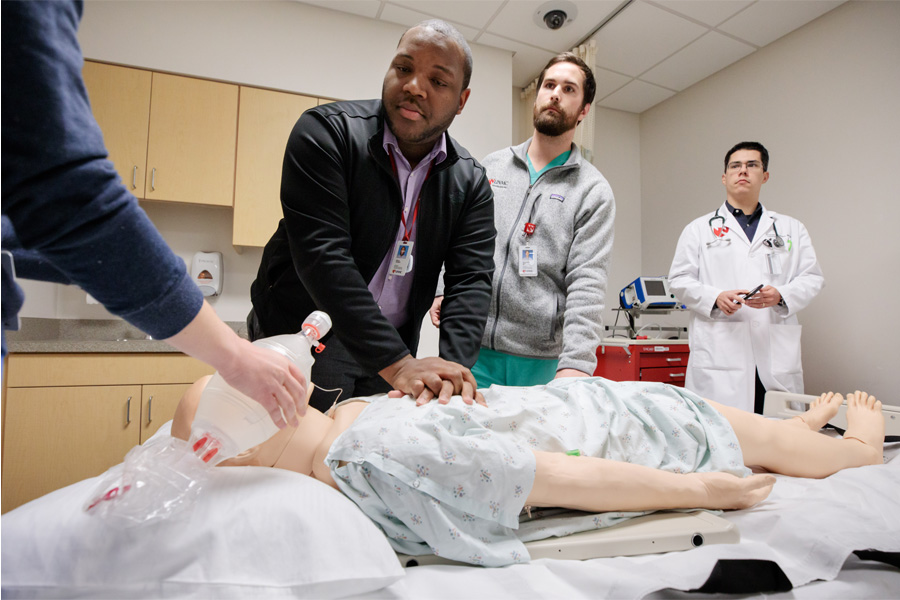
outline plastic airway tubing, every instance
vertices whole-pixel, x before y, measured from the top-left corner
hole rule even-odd
[[[133,448],[126,456],[123,463],[112,468],[102,475],[98,486],[82,507],[89,515],[104,519],[108,523],[122,527],[132,527],[167,519],[193,505],[208,477],[212,467],[194,453],[192,447],[188,442],[168,436],[157,436],[144,444]],[[210,459],[218,452],[219,446],[215,445],[206,452]]]

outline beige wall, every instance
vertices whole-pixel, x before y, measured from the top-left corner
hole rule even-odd
[[[642,272],[641,216],[642,212],[640,122],[639,115],[610,109],[594,107],[595,123],[594,163],[611,185],[616,201],[615,239],[608,276],[606,307],[604,311],[604,325],[612,326],[615,322],[615,313],[612,309],[618,306],[618,292],[639,275],[653,275],[657,273]],[[626,324],[623,317],[618,325]]]
[[[900,195],[896,181],[900,159],[900,2],[849,2],[641,115],[640,130],[642,203],[641,224],[643,271],[650,274],[667,272],[680,231],[693,218],[715,209],[725,198],[720,178],[725,150],[744,139],[762,141],[771,152],[770,181],[764,185],[760,201],[769,208],[801,219],[810,231],[826,280],[826,288],[801,315],[806,391],[866,389],[889,403],[900,404],[897,341],[900,337],[900,319],[895,300],[900,294],[900,237],[896,233],[900,218]]]

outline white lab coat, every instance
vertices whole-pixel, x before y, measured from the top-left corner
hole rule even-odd
[[[801,329],[796,314],[810,303],[825,284],[807,229],[798,220],[764,209],[751,244],[739,224],[723,203],[718,212],[730,230],[724,236],[732,241],[708,245],[714,238],[709,221],[714,212],[692,221],[681,234],[668,277],[671,291],[690,310],[689,335],[690,354],[685,386],[703,397],[752,412],[754,408],[755,373],[758,368],[761,381],[767,390],[803,393],[800,337]],[[759,309],[743,306],[731,316],[724,315],[715,305],[717,296],[724,290],[741,289],[751,290],[761,283],[773,286],[780,292],[786,305]],[[763,241],[774,237],[773,221],[786,245],[782,249],[765,247]],[[781,267],[781,274],[768,274],[766,254],[774,254]]]

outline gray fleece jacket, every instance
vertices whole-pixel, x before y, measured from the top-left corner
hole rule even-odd
[[[531,187],[526,158],[531,139],[522,144],[492,153],[483,161],[493,193],[497,234],[494,258],[495,266],[491,303],[482,345],[500,352],[527,357],[548,359],[559,358],[559,369],[570,368],[593,374],[596,366],[596,350],[602,338],[602,313],[605,303],[609,261],[613,243],[615,206],[611,187],[598,170],[583,159],[575,144],[566,163],[547,170]],[[537,265],[537,277],[524,277],[519,274],[519,256],[521,247],[526,245],[534,249]],[[524,230],[527,222],[535,224],[534,234],[527,235]]]

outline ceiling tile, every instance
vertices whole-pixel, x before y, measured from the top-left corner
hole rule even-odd
[[[403,1],[393,1],[394,4],[428,14],[444,20],[451,21],[479,29],[483,29],[501,6],[505,3],[504,0],[405,0]]]
[[[638,76],[708,31],[704,27],[651,5],[641,2],[635,2],[626,8],[600,30],[594,37],[598,44],[597,65],[627,75]]]
[[[378,0],[301,0],[306,4],[314,5],[329,9],[358,15],[370,18],[376,18],[382,2]]]
[[[488,28],[488,32],[535,46],[556,53],[570,49],[590,34],[596,27],[601,22],[620,5],[621,0],[584,0],[577,2],[565,1],[576,7],[577,15],[558,30],[551,30],[535,23],[533,16],[547,0],[515,0],[506,3],[503,8]]]
[[[599,106],[636,113],[642,112],[674,95],[674,92],[655,85],[638,80],[634,80],[616,92],[600,101]]]
[[[467,41],[474,43],[479,36],[481,30],[471,27],[457,23],[453,23],[448,21],[448,23],[452,24],[463,36]]]
[[[719,26],[718,30],[731,34],[758,46],[764,46],[842,4],[842,0],[829,1],[817,0],[781,0],[777,2],[767,1],[757,2]]]
[[[754,47],[716,32],[709,32],[680,51],[641,76],[639,79],[678,91],[681,91],[755,51]]]
[[[595,98],[598,99],[604,98],[622,87],[632,80],[632,77],[625,76],[596,66],[593,71],[596,83],[596,91]]]
[[[754,2],[751,0],[658,0],[644,0],[649,3],[672,12],[676,12],[713,27],[723,22]]]
[[[634,112],[645,110],[747,55],[843,3],[839,0],[632,0],[629,4],[593,36],[598,46],[595,74],[598,87],[596,105]],[[534,23],[534,16],[550,2],[546,0],[293,0],[300,2],[408,27],[428,18],[441,18],[453,24],[469,41],[513,52],[512,84],[522,88],[534,80],[548,60],[557,53],[568,50],[589,35],[628,0],[551,0],[572,11],[575,17],[559,30],[553,31]]]
[[[407,27],[411,27],[425,20],[433,17],[427,14],[412,10],[405,7],[391,4],[386,4],[381,15],[382,20],[403,25]],[[480,29],[469,27],[455,22],[451,22],[468,41],[473,41],[480,34]]]
[[[478,43],[507,50],[514,52],[512,84],[519,87],[526,87],[535,79],[546,64],[556,53],[551,52],[489,34],[484,34],[479,38]]]

